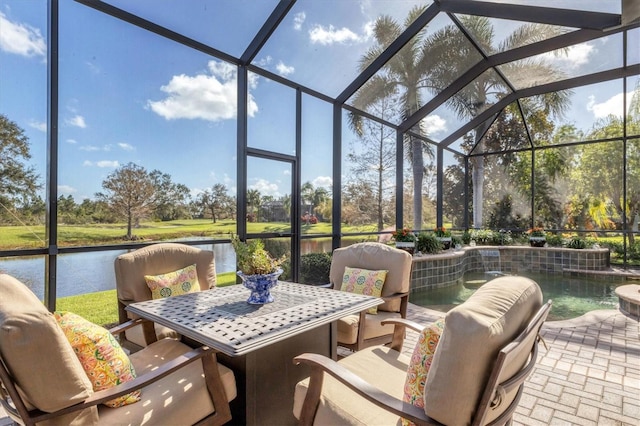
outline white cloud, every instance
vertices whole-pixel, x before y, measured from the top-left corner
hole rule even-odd
[[[90,167],[97,166],[95,167],[104,168],[115,168],[119,167],[119,161],[103,160],[96,162],[95,163],[87,160],[86,160],[83,162],[83,166]]]
[[[597,49],[592,44],[586,43],[583,43],[569,47],[566,52],[556,52],[558,53],[551,52],[540,55],[546,59],[562,67],[573,69],[577,68],[584,64],[588,63],[591,55],[596,53]]]
[[[67,185],[58,185],[58,192],[61,194],[71,194],[77,192],[77,189]]]
[[[613,115],[619,117],[623,116],[623,93],[619,93],[600,103],[596,103],[594,94],[589,96],[589,100],[586,107],[588,111],[592,112],[596,119],[608,117],[609,115]],[[629,91],[627,94],[627,104],[625,110],[628,110],[634,93]]]
[[[428,135],[436,134],[447,130],[446,120],[441,117],[437,115],[429,115],[422,120],[422,122]]]
[[[276,69],[278,73],[282,76],[286,76],[292,74],[295,70],[296,69],[292,66],[288,66],[286,65],[281,61],[276,65]]]
[[[127,143],[121,142],[117,145],[122,149],[126,151],[131,151],[135,150],[135,147]]]
[[[35,120],[30,120],[28,123],[29,126],[38,130],[42,132],[46,132],[47,130],[47,123],[45,122],[39,122]]]
[[[168,120],[177,119],[201,119],[215,122],[235,118],[237,109],[237,69],[234,65],[219,61],[208,61],[208,73],[200,74],[193,76],[188,76],[183,74],[173,76],[169,83],[159,88],[168,95],[165,99],[158,101],[147,101],[147,107],[157,114]],[[258,109],[255,99],[250,96],[248,107],[248,116],[254,116]],[[254,79],[250,84],[257,84]]]
[[[336,43],[345,44],[351,42],[357,42],[361,41],[361,37],[349,29],[345,27],[337,29],[331,25],[327,28],[326,28],[321,25],[315,25],[309,32],[310,39],[313,44],[318,43],[324,45],[330,45]]]
[[[96,166],[102,168],[115,168],[119,167],[119,161],[102,160],[95,163]]]
[[[323,187],[328,189],[331,188],[332,184],[332,178],[328,176],[319,176],[314,179],[313,178],[312,184],[316,187]]]
[[[19,55],[29,57],[38,56],[45,57],[47,50],[46,42],[39,29],[26,24],[12,22],[0,11],[0,50]]]
[[[291,175],[291,171],[289,169],[285,169],[283,172],[284,175],[287,176]]]
[[[273,62],[273,58],[269,55],[264,58],[261,59],[256,62],[258,66],[265,68]]]
[[[79,150],[90,152],[103,151],[107,152],[111,151],[112,147],[112,145],[106,144],[101,147],[97,146],[89,145],[79,146]]]
[[[364,38],[369,39],[373,37],[374,36],[375,20],[371,20],[364,24],[363,28]]]
[[[96,64],[87,61],[85,63],[88,69],[94,74],[99,74],[101,73],[101,69]]]
[[[80,115],[77,115],[67,120],[66,119],[66,123],[72,126],[83,128],[87,127],[84,117]]]
[[[257,179],[255,183],[249,186],[249,189],[254,189],[259,191],[263,195],[279,196],[278,185],[270,182],[264,179]]]
[[[77,141],[74,139],[67,139],[66,142],[70,144],[77,144]]]
[[[293,28],[298,31],[301,30],[302,25],[306,19],[306,13],[304,12],[298,12],[294,17],[294,24]]]

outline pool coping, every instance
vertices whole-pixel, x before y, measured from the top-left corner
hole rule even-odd
[[[619,309],[624,313],[636,319],[640,319],[640,284],[626,284],[628,285],[623,285],[616,288],[615,292],[618,297],[619,303]]]

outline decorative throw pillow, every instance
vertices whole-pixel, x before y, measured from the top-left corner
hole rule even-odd
[[[94,392],[107,389],[132,380],[136,377],[135,370],[127,355],[112,334],[105,328],[92,323],[78,315],[70,312],[61,311],[54,313],[55,318],[65,334],[88,377],[92,384]],[[103,403],[110,407],[117,407],[138,402],[142,393],[138,390]]]
[[[404,387],[403,401],[424,409],[424,392],[427,376],[441,335],[445,324],[444,319],[439,319],[422,330],[415,347],[407,370],[407,375]],[[401,419],[404,426],[413,425],[413,423],[405,419]]]
[[[345,291],[353,293],[380,297],[388,270],[370,270],[358,268],[345,267],[341,289],[341,291]],[[377,314],[377,306],[368,310],[368,313],[373,314]]]
[[[146,282],[151,291],[153,299],[157,299],[201,291],[196,270],[196,265],[194,264],[172,272],[153,276],[148,274],[144,276]]]

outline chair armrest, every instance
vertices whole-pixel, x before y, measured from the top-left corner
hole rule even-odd
[[[109,331],[112,335],[116,335],[121,334],[127,330],[141,324],[147,320],[140,318],[134,320],[130,320],[126,322],[113,327],[109,329]]]
[[[52,413],[47,413],[37,414],[39,410],[35,410],[31,412],[36,423],[48,419],[54,418],[62,415],[92,407],[131,392],[142,388],[163,378],[185,366],[206,356],[211,355],[215,356],[215,351],[208,347],[202,346],[177,357],[169,361],[158,368],[150,372],[137,377],[133,381],[126,382],[109,389],[95,392],[91,396],[81,403],[70,406]]]
[[[340,364],[322,355],[309,353],[304,353],[294,358],[295,365],[304,364],[309,365],[312,370],[309,385],[301,413],[300,424],[304,425],[312,424],[316,413],[322,391],[323,379],[323,373],[327,373],[356,393],[379,407],[411,421],[418,425],[440,425],[442,424],[427,416],[423,409],[402,401],[384,392],[362,379]]]
[[[420,333],[425,327],[425,326],[413,321],[402,318],[388,318],[390,319],[383,320],[380,324],[384,325],[388,324],[393,325],[396,327],[405,327],[413,331]]]
[[[400,352],[403,346],[405,335],[405,330],[408,328],[413,331],[420,333],[425,327],[413,321],[402,318],[391,318],[381,322],[382,325],[394,325],[394,330],[392,340],[390,344],[390,348]]]

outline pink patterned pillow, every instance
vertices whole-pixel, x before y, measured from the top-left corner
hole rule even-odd
[[[423,329],[419,337],[411,358],[407,373],[404,389],[403,401],[424,409],[424,392],[427,376],[441,335],[445,324],[444,319],[439,319]],[[413,423],[405,419],[401,419],[404,426],[413,425]]]
[[[382,290],[388,271],[386,270],[370,270],[358,268],[345,267],[341,289],[342,291],[378,297],[381,296]],[[368,310],[368,314],[377,314],[377,306]]]

